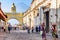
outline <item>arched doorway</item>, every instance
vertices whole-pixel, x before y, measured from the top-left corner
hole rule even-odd
[[[12,26],[20,24],[18,23],[20,22],[16,19],[10,19],[9,21],[8,19],[8,24],[9,22]]]
[[[49,11],[45,11],[47,12],[44,12],[44,19],[46,27],[46,31],[48,34],[49,30]]]
[[[49,28],[51,28],[49,27],[49,14],[50,14],[50,8],[49,7],[43,6],[41,10],[42,11],[42,14],[41,15],[42,15],[42,18],[41,19],[42,19],[42,24],[44,22],[45,23],[45,29],[47,34],[49,32]],[[41,16],[40,17],[41,17]]]
[[[18,25],[20,24],[18,20],[16,19],[12,19],[8,20],[8,23],[10,23],[12,28],[13,29],[15,30],[20,28],[19,27]]]

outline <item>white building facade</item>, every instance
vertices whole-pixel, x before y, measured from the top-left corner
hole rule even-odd
[[[59,26],[60,22],[60,6],[59,8],[60,4],[59,2],[60,0],[34,0],[31,5],[29,10],[25,12],[27,13],[24,13],[24,16],[23,21],[27,23],[26,24],[32,27],[33,26],[39,25],[43,23],[44,21],[45,25],[45,26],[47,30],[51,29],[52,25],[55,24],[58,26],[56,27],[59,31],[60,27],[60,24]],[[26,18],[27,22],[25,20]]]

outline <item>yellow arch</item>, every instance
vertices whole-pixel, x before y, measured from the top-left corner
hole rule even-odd
[[[5,14],[9,17],[6,19],[6,22],[8,22],[8,20],[13,19],[17,19],[21,25],[22,23],[23,25],[23,13],[14,13],[16,14],[11,13],[7,13]]]
[[[16,19],[19,23],[20,25],[20,20],[16,18],[11,18],[7,20],[7,22],[12,19]]]

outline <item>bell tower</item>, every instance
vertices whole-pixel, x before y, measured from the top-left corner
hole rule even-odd
[[[11,12],[14,13],[16,13],[16,7],[14,3],[13,3],[11,8]]]

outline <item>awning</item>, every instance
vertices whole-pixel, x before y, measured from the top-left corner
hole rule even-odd
[[[6,21],[7,16],[5,15],[1,9],[0,10],[0,19],[3,19],[1,20]]]

